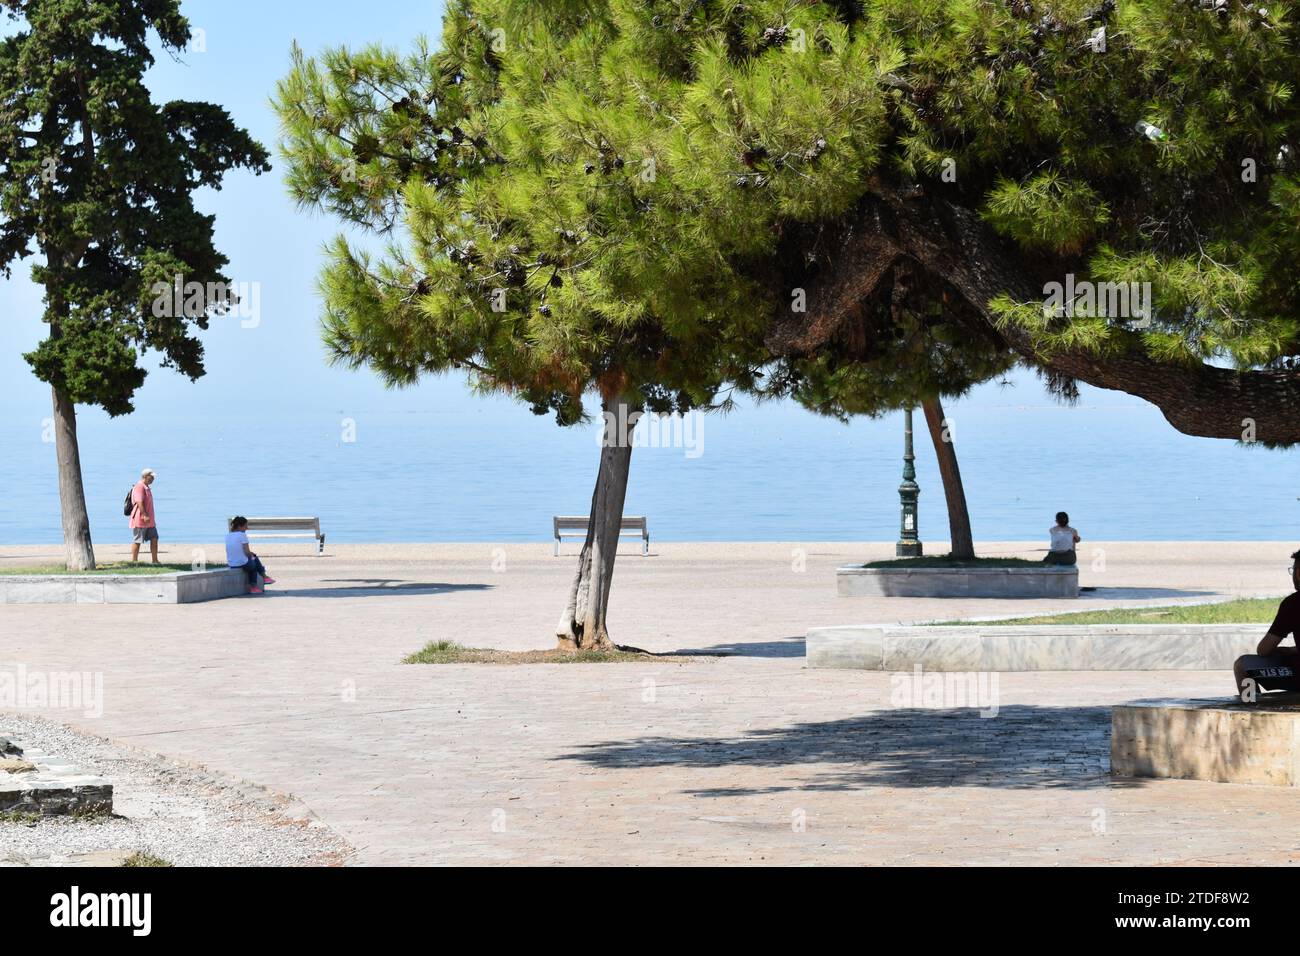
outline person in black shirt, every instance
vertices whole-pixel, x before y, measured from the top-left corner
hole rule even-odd
[[[1248,702],[1255,699],[1255,690],[1273,690],[1300,691],[1300,575],[1297,571],[1296,560],[1300,555],[1298,551],[1291,555],[1292,561],[1290,571],[1296,592],[1284,598],[1280,605],[1274,621],[1258,646],[1256,655],[1243,655],[1233,665],[1238,693],[1242,700]],[[1292,636],[1296,646],[1283,647],[1279,646],[1287,636]]]

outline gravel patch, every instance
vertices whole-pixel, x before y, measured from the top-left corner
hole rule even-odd
[[[340,865],[349,862],[353,849],[300,803],[256,787],[71,730],[53,722],[28,715],[0,714],[0,734],[71,761],[84,771],[107,777],[114,785],[114,814],[96,819],[49,818],[33,822],[0,822],[0,865],[116,865],[132,853],[145,852],[177,866],[275,866]]]

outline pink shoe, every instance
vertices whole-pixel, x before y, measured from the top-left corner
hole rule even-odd
[[[276,583],[275,579],[269,576],[264,575],[263,579],[264,585],[272,585]]]
[[[248,594],[262,594],[264,590],[260,587],[252,587],[248,589]]]

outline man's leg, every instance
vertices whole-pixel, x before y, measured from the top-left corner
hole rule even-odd
[[[153,531],[150,541],[150,547],[152,563],[157,564],[159,563],[159,557],[158,553],[159,547],[159,539],[156,528]]]
[[[1294,655],[1242,655],[1234,664],[1234,675],[1239,696],[1244,700],[1251,700],[1256,692],[1265,690],[1300,691],[1300,673],[1297,669],[1300,659]]]
[[[133,541],[131,548],[131,558],[132,562],[138,561],[140,546],[139,541]]]

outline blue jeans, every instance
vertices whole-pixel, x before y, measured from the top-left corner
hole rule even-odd
[[[265,569],[258,557],[254,556],[245,564],[239,567],[245,572],[249,587],[257,587],[259,578],[265,576]]]

